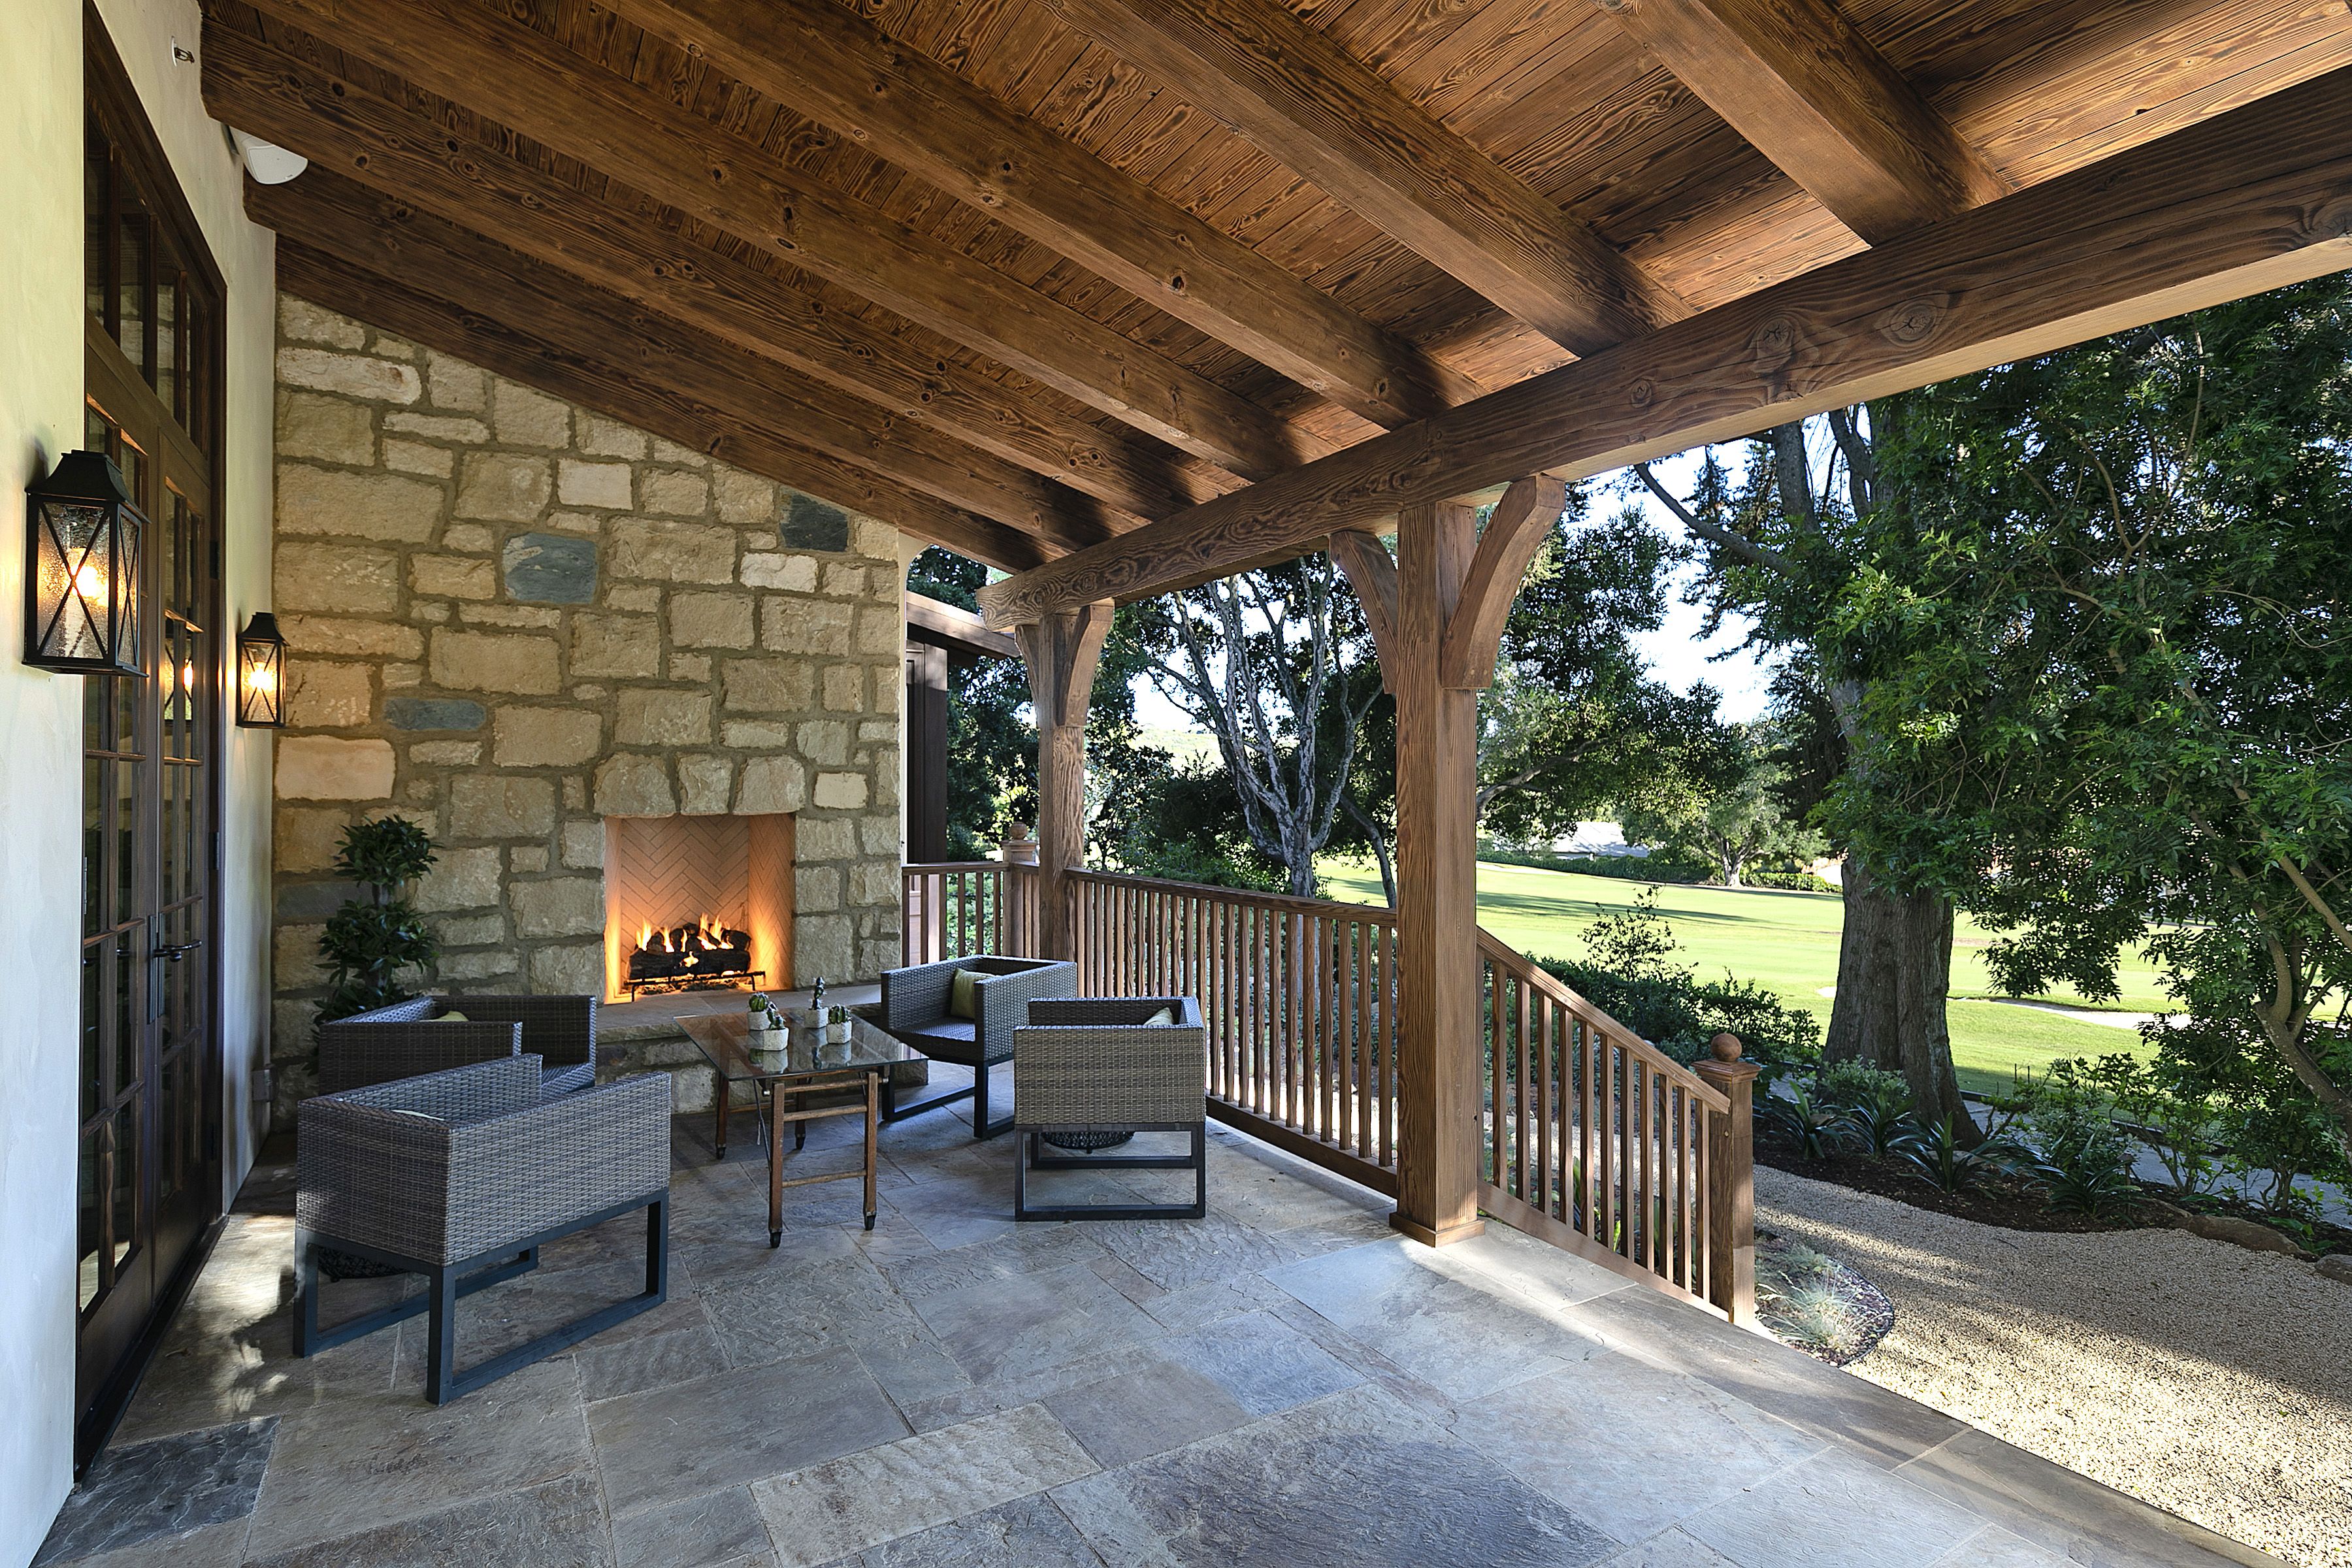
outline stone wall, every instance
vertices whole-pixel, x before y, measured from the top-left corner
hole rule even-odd
[[[569,993],[602,990],[604,816],[796,813],[794,980],[871,978],[898,956],[901,575],[895,530],[288,296],[278,312],[275,606],[288,639],[288,721],[277,755],[275,1042],[281,1105],[310,1091],[321,923],[352,890],[331,872],[338,833],[350,822],[395,812],[422,823],[439,844],[439,864],[415,892],[441,942],[443,987]]]

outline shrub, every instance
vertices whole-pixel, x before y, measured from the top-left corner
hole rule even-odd
[[[1837,1151],[1851,1133],[1851,1120],[1845,1110],[1817,1100],[1811,1084],[1799,1083],[1785,1095],[1762,1096],[1756,1101],[1756,1117],[1789,1136],[1797,1144],[1800,1154],[1809,1160],[1822,1160]]]
[[[1675,885],[1706,884],[1715,874],[1713,865],[1705,858],[1676,849],[1662,849],[1647,857],[1620,856],[1562,856],[1536,851],[1524,851],[1481,845],[1477,858],[1490,863],[1630,880]]]
[[[2046,1187],[2053,1208],[2101,1217],[2126,1212],[2138,1197],[2131,1174],[2131,1140],[2115,1123],[2109,1111],[2113,1102],[2101,1094],[2087,1093],[2054,1099],[2031,1112],[2027,1124],[2040,1157],[2035,1172]]]
[[[1758,870],[1742,872],[1742,882],[1747,886],[1772,889],[1840,894],[1840,887],[1807,870]]]
[[[1916,1126],[1895,1142],[1892,1152],[1914,1166],[1924,1177],[1947,1194],[1969,1190],[1985,1175],[2014,1173],[2033,1166],[2033,1152],[2014,1141],[1990,1137],[1971,1146],[1963,1142],[1958,1120],[1948,1112],[1933,1122]]]

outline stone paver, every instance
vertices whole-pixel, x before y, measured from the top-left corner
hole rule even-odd
[[[223,1238],[110,1451],[58,1519],[42,1568],[367,1568],[446,1563],[612,1568],[1184,1568],[1232,1564],[1706,1568],[1885,1563],[1909,1568],[2038,1568],[2085,1544],[2065,1521],[2097,1519],[2101,1563],[2193,1565],[2264,1561],[1927,1410],[1499,1226],[1476,1242],[1433,1253],[1386,1233],[1383,1201],[1230,1132],[1213,1131],[1211,1220],[1020,1226],[992,1222],[1009,1190],[1013,1142],[973,1144],[966,1123],[942,1112],[885,1131],[892,1173],[876,1232],[860,1229],[854,1202],[809,1197],[789,1207],[784,1246],[769,1254],[758,1150],[711,1164],[704,1124],[682,1120],[673,1196],[678,1242],[671,1305],[437,1410],[425,1402],[414,1340],[395,1329],[306,1363],[289,1356],[290,1220],[242,1209]],[[541,1271],[467,1300],[465,1353],[511,1342],[615,1282],[629,1239],[616,1233],[548,1248]],[[401,1285],[341,1286],[352,1307]]]

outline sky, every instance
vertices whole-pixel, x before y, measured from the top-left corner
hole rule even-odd
[[[1717,715],[1727,722],[1746,722],[1761,717],[1769,705],[1772,669],[1752,650],[1738,650],[1748,624],[1728,620],[1714,639],[1702,637],[1703,611],[1681,602],[1684,589],[1699,575],[1694,566],[1679,580],[1664,625],[1635,640],[1656,677],[1679,693],[1704,680],[1713,685],[1720,695]],[[1193,727],[1184,714],[1152,688],[1149,680],[1139,677],[1135,686],[1138,721],[1147,729],[1183,731]],[[1685,454],[1656,465],[1661,480],[1678,491],[1687,485],[1697,464],[1696,454]],[[1679,523],[1646,493],[1639,498],[1654,524],[1670,534],[1679,532]],[[1593,485],[1596,499],[1609,481],[1603,479]]]

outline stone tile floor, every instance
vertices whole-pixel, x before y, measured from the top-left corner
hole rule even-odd
[[[640,1568],[947,1568],[1619,1564],[1619,1568],[2028,1568],[2062,1563],[2182,1565],[2269,1560],[1507,1228],[1438,1253],[1393,1237],[1379,1198],[1223,1129],[1213,1129],[1208,1219],[1017,1226],[1010,1219],[1011,1139],[976,1144],[957,1115],[942,1111],[885,1130],[884,1212],[874,1233],[858,1228],[855,1182],[793,1190],[783,1247],[765,1247],[763,1169],[754,1148],[712,1163],[705,1117],[676,1123],[672,1295],[666,1306],[440,1410],[423,1400],[420,1322],[299,1362],[289,1355],[290,1232],[280,1171],[257,1173],[110,1449],[66,1506],[37,1563],[93,1568],[387,1568],[391,1565]],[[473,1360],[631,1289],[643,1231],[624,1222],[548,1249],[541,1269],[464,1303],[461,1353]],[[1122,1194],[1184,1175],[1053,1175],[1058,1198]],[[794,1163],[848,1163],[849,1122],[825,1121]]]

